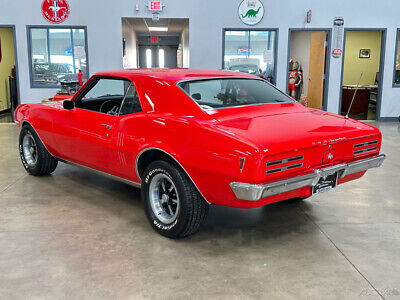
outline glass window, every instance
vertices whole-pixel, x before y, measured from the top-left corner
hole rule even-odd
[[[394,80],[394,84],[400,86],[400,30],[398,30],[397,33],[397,39],[396,44],[397,42],[396,49],[397,49],[395,65],[394,68],[395,68],[393,82]]]
[[[30,61],[30,65],[32,72],[32,87],[54,87],[59,85],[63,81],[78,81],[78,74],[80,69],[82,73],[82,80],[84,81],[88,79],[87,61],[85,29],[81,28],[74,29],[58,27],[45,27],[41,28],[29,28]]]
[[[80,96],[76,101],[76,107],[117,116],[120,115],[125,115],[142,111],[139,99],[134,86],[129,80],[108,78],[95,78],[90,84],[91,86],[87,92]]]
[[[181,83],[180,86],[185,92],[205,110],[239,106],[246,106],[246,105],[295,102],[295,101],[271,85],[262,80],[254,79],[238,79],[213,79],[189,81]]]
[[[146,48],[146,67],[148,68],[152,68],[152,49],[148,48],[147,50]]]
[[[133,84],[130,84],[123,100],[121,106],[119,113],[119,115],[125,115],[133,113],[141,112],[142,110],[140,103],[139,98],[136,92],[135,88]]]
[[[103,78],[99,79],[97,83],[84,95],[82,99],[87,100],[102,98],[107,98],[115,96],[120,98],[124,96],[126,91],[125,87],[127,81],[122,80],[118,79],[113,79]]]
[[[159,68],[164,68],[165,66],[165,58],[164,49],[160,49],[158,50],[159,54],[158,52],[159,56]]]
[[[272,83],[275,82],[274,74],[275,60],[275,53],[276,31],[244,30],[227,30],[225,33],[225,39],[224,68],[230,70],[247,73],[262,77]]]

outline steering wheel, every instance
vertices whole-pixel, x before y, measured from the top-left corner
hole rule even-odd
[[[104,102],[101,105],[99,110],[100,112],[109,114],[114,115],[118,114],[118,109],[119,111],[120,104],[118,101],[112,100],[108,100]]]

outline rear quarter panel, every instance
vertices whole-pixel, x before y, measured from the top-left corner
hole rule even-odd
[[[148,148],[157,148],[167,152],[177,160],[183,167],[208,202],[221,205],[232,205],[232,200],[234,200],[234,195],[229,186],[230,182],[246,178],[253,177],[260,155],[256,146],[238,139],[228,133],[224,133],[217,129],[211,124],[204,124],[186,117],[180,118],[163,115],[153,114],[146,122],[144,137],[139,152]],[[239,163],[239,157],[246,157],[245,169],[241,174]]]

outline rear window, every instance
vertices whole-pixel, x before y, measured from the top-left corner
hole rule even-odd
[[[220,79],[211,79],[187,81],[179,83],[179,87],[185,91],[188,95],[204,109],[214,109],[261,104],[281,103],[296,102],[296,101],[283,93],[265,81],[256,79],[234,78],[222,78]]]

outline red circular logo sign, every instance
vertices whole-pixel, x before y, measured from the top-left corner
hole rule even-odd
[[[340,56],[342,54],[342,50],[337,48],[332,50],[332,54],[335,56]]]
[[[49,21],[53,23],[60,23],[66,20],[69,14],[70,10],[69,11],[69,6],[66,0],[43,0],[41,10],[44,17]]]

